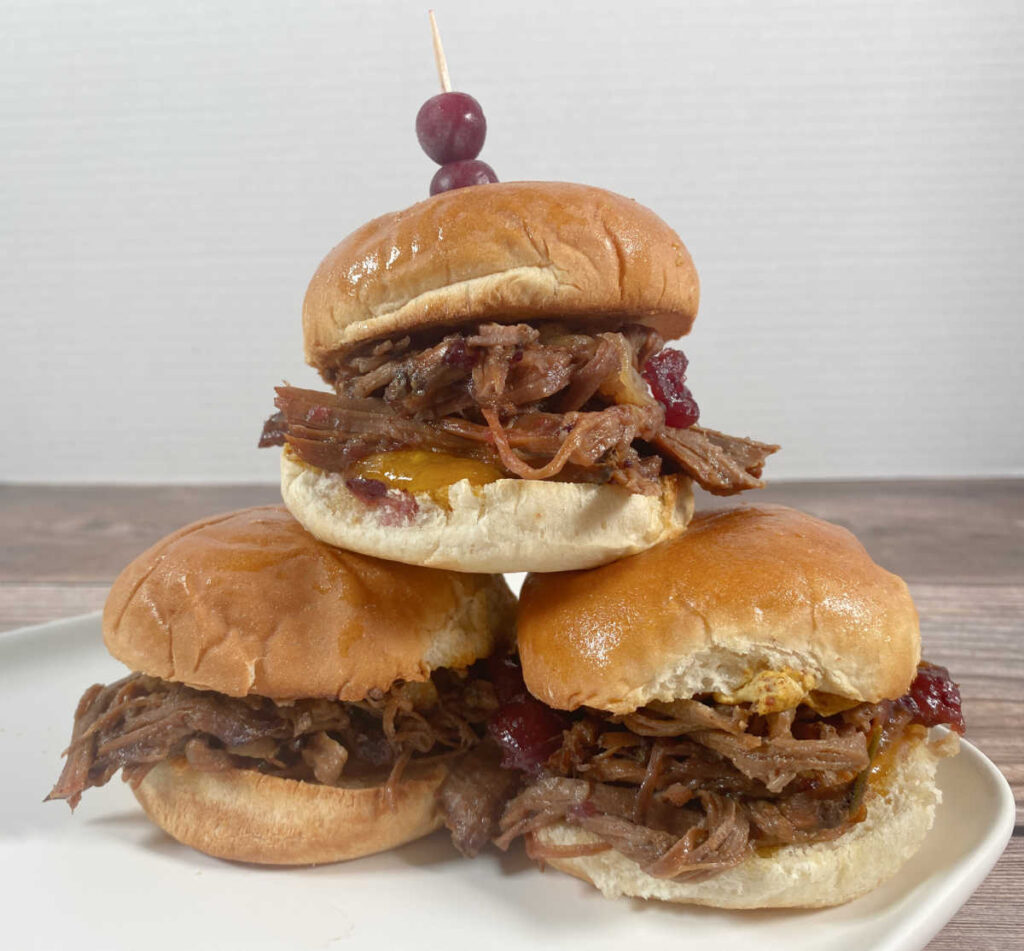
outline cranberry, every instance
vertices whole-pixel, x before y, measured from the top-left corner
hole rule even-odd
[[[488,733],[496,740],[502,750],[502,767],[535,773],[560,746],[565,722],[560,715],[532,697],[524,696],[503,705],[487,724]]]
[[[460,92],[443,92],[427,100],[419,110],[416,120],[416,133],[421,146],[428,156],[439,165],[475,159],[482,149],[486,134],[486,122],[480,103],[473,96]]]
[[[699,408],[691,392],[685,384],[685,375],[688,363],[685,353],[676,349],[664,349],[647,360],[643,368],[642,375],[649,385],[654,396],[665,408],[666,424],[674,428],[686,429],[695,424],[699,419]]]
[[[440,167],[433,177],[430,184],[430,195],[435,195],[447,191],[470,186],[487,184],[498,181],[496,174],[488,164],[479,160],[468,160],[449,163]]]
[[[919,665],[918,673],[907,694],[896,702],[913,715],[913,722],[928,727],[944,724],[963,736],[965,729],[959,686],[950,679],[949,671],[944,667],[923,662]]]
[[[565,718],[530,695],[527,691],[517,658],[513,655],[493,656],[487,662],[487,671],[501,705],[497,713],[492,716],[487,725],[488,732],[500,746],[503,756],[501,765],[505,768],[536,772],[559,747],[566,724]]]

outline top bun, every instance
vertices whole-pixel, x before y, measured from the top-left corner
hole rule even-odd
[[[845,529],[794,510],[775,506],[748,507],[697,515],[683,535],[630,558],[587,571],[529,576],[522,589],[518,622],[518,643],[524,678],[529,691],[550,706],[569,710],[584,706],[625,714],[655,700],[668,701],[709,693],[747,700],[740,692],[779,682],[859,702],[899,697],[908,690],[920,658],[918,617],[904,581],[875,564],[857,539]]]
[[[323,698],[357,701],[373,689],[387,690],[396,680],[423,681],[438,667],[464,668],[490,653],[510,634],[514,599],[500,576],[464,574],[394,563],[330,547],[307,534],[281,505],[243,510],[199,521],[168,536],[132,561],[115,581],[103,611],[103,636],[110,653],[133,669],[154,676],[237,697],[253,693],[276,700]]]
[[[358,228],[327,255],[308,286],[303,311],[306,362],[325,373],[357,344],[433,326],[485,320],[501,322],[591,316],[648,324],[670,339],[687,334],[696,316],[699,296],[698,277],[691,258],[679,236],[653,212],[631,199],[586,185],[552,182],[509,182],[462,188],[442,193],[407,209],[380,217]]]

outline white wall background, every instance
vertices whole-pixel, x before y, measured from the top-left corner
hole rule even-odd
[[[1012,473],[1024,471],[1024,318],[1024,20],[1019,2],[893,2],[889,0],[690,0],[658,3],[435,0],[455,83],[483,103],[491,127],[483,155],[504,179],[569,179],[612,188],[652,206],[683,235],[703,275],[703,310],[686,348],[706,424],[784,443],[769,472],[774,478]],[[420,102],[436,91],[425,2],[187,2],[5,0],[0,9],[0,397],[6,422],[0,479],[58,481],[274,480],[277,454],[253,448],[276,382],[315,383],[301,363],[299,309],[306,282],[327,248],[366,219],[424,198],[434,167],[419,149],[411,127]]]

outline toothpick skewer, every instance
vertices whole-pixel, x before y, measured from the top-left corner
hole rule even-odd
[[[435,58],[442,91],[446,93],[451,91],[451,83],[446,60],[440,35],[433,9],[428,10],[432,33]]]

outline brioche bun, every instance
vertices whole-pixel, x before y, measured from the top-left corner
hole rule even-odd
[[[416,493],[417,512],[399,523],[390,510],[367,504],[347,489],[345,477],[309,465],[287,448],[282,453],[282,497],[290,511],[309,532],[325,542],[397,562],[468,572],[544,572],[591,567],[643,550],[683,532],[693,513],[693,496],[689,480],[680,476],[662,477],[659,496],[641,496],[613,486],[506,478],[475,488],[466,479],[449,487],[449,506],[438,505],[428,493]]]
[[[129,564],[114,583],[103,612],[103,634],[108,651],[132,669],[159,678],[236,697],[254,694],[280,701],[315,697],[357,702],[374,689],[385,691],[396,681],[425,681],[436,667],[464,668],[492,652],[510,636],[515,598],[501,577],[448,572],[393,563],[327,546],[304,531],[282,505],[241,510],[198,521],[163,539]]]
[[[437,804],[437,793],[448,772],[443,764],[408,768],[388,805],[382,784],[327,786],[271,776],[241,768],[209,773],[192,768],[182,757],[157,763],[137,787],[134,794],[151,820],[179,842],[219,858],[264,864],[297,865],[343,861],[387,850],[427,835],[442,825],[442,819]]]
[[[741,864],[703,881],[691,882],[654,878],[643,871],[636,863],[614,850],[577,858],[544,857],[545,864],[594,884],[608,898],[624,896],[726,908],[822,907],[841,904],[867,893],[894,875],[905,862],[917,852],[933,822],[935,808],[942,796],[935,784],[936,762],[956,747],[956,736],[949,734],[947,748],[936,749],[923,739],[908,738],[901,746],[884,781],[869,790],[866,819],[832,841],[778,847],[763,855],[753,854]],[[571,846],[600,841],[594,835],[563,823],[533,833],[540,846]]]
[[[860,703],[898,697],[908,690],[920,658],[919,620],[904,581],[875,564],[858,540],[845,529],[794,510],[776,506],[746,507],[697,515],[685,533],[643,553],[591,571],[529,576],[522,589],[518,617],[518,644],[524,679],[530,692],[549,706],[569,710],[584,706],[624,714],[656,700],[669,701],[710,693],[731,696],[749,686],[758,674],[787,670],[810,689]]]
[[[649,324],[670,339],[686,334],[697,316],[699,281],[690,255],[677,234],[653,212],[631,199],[589,186],[554,182],[512,182],[457,189],[434,196],[407,209],[379,217],[356,230],[329,253],[312,278],[303,305],[305,360],[326,375],[347,351],[364,342],[457,322],[542,320],[547,318],[598,317]]]

